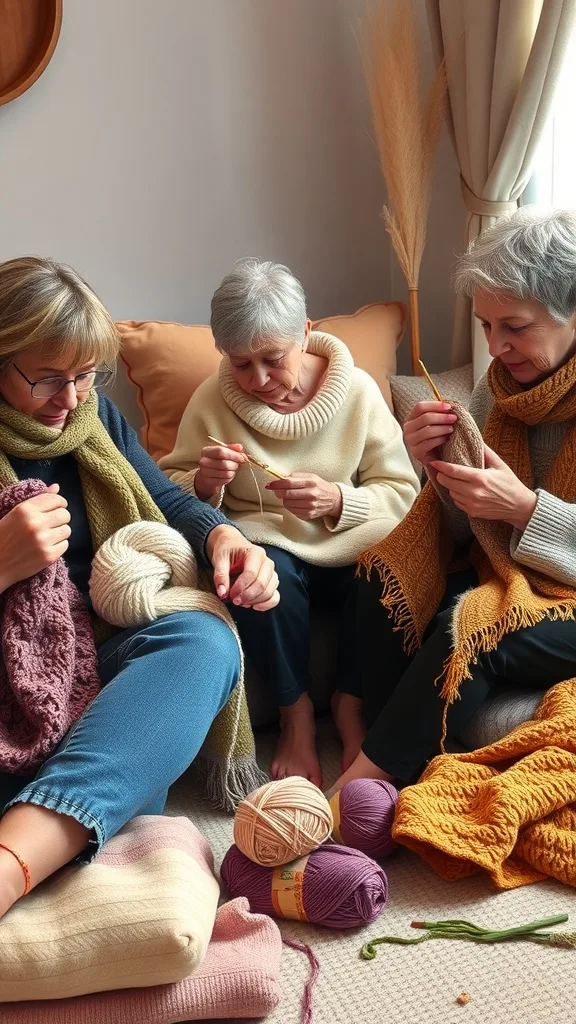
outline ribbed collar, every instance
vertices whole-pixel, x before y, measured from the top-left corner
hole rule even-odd
[[[313,331],[309,337],[309,351],[328,359],[328,367],[318,390],[310,402],[300,411],[292,413],[278,413],[261,401],[247,394],[240,388],[233,375],[229,360],[226,356],[220,364],[219,377],[222,396],[233,412],[253,429],[266,436],[273,438],[297,440],[315,434],[332,419],[342,406],[349,391],[354,365],[351,354],[345,345],[332,335]]]

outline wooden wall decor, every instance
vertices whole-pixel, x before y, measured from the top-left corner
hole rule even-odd
[[[21,95],[39,78],[51,59],[59,37],[62,18],[62,0],[0,0],[0,105],[5,104]]]

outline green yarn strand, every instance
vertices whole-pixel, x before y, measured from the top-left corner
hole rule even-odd
[[[376,947],[381,944],[414,945],[433,939],[452,939],[493,944],[501,942],[518,940],[567,949],[576,949],[576,933],[572,932],[561,933],[549,932],[542,932],[541,929],[568,921],[568,914],[561,914],[516,927],[500,930],[487,929],[466,921],[457,919],[434,922],[413,921],[411,927],[425,929],[425,934],[413,939],[394,936],[385,936],[372,939],[363,946],[360,952],[360,958],[371,961],[376,958],[377,952]]]

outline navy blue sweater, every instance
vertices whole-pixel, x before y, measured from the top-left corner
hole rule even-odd
[[[115,445],[137,472],[147,490],[165,517],[169,525],[178,530],[190,543],[203,566],[206,567],[205,545],[209,532],[218,524],[229,524],[229,520],[217,510],[184,491],[178,486],[170,482],[139,443],[136,434],[113,403],[103,395],[99,395],[99,416]],[[33,461],[13,458],[9,460],[19,479],[32,478],[41,480],[48,485],[56,483],[60,485],[60,492],[67,501],[71,519],[71,536],[65,558],[71,579],[83,594],[87,596],[91,562],[94,553],[77,463],[72,454],[51,460]]]

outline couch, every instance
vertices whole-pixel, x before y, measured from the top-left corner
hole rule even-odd
[[[193,392],[208,375],[216,371],[220,360],[208,325],[184,325],[174,322],[125,320],[117,324],[123,343],[119,373],[125,373],[135,392],[142,419],[140,434],[143,445],[156,460],[172,450],[181,416]],[[386,401],[402,424],[416,401],[429,397],[429,388],[423,378],[397,376],[396,352],[404,331],[405,306],[398,302],[379,302],[364,306],[353,314],[330,317],[313,322],[313,328],[335,335],[347,344],[356,363],[376,380]],[[508,692],[486,702],[461,739],[464,747],[473,748],[494,741],[519,722],[531,717],[542,694],[533,690]],[[328,709],[335,667],[336,623],[328,617],[314,616],[311,634],[311,672],[313,679],[312,697],[318,712]],[[247,665],[246,682],[251,715],[255,727],[269,724],[276,717],[276,708],[268,690]],[[468,366],[433,376],[441,394],[467,405],[472,391],[472,368]]]

